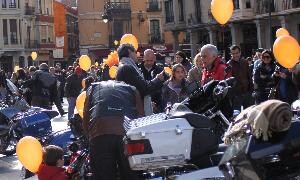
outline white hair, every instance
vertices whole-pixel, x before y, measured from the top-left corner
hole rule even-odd
[[[218,56],[218,51],[217,47],[211,44],[207,44],[205,45],[201,48],[201,52],[202,51],[207,49],[210,53],[212,55]]]
[[[144,51],[144,55],[151,52],[151,53],[155,54],[153,50],[151,49],[147,49]]]

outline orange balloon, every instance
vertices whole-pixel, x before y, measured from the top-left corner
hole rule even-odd
[[[279,28],[276,32],[276,36],[277,38],[284,35],[289,35],[289,32],[284,28]]]
[[[81,83],[83,89],[86,87],[85,80],[84,78]]]
[[[119,63],[119,59],[117,51],[113,51],[115,52],[111,52],[108,56],[107,60],[105,61],[105,65],[106,64],[110,67],[115,66],[113,65],[118,65]]]
[[[84,55],[82,55],[79,59],[79,64],[80,68],[86,71],[88,71],[89,70],[91,65],[91,61],[89,57],[90,56]]]
[[[138,41],[136,37],[132,34],[124,34],[121,39],[120,41],[120,45],[125,44],[129,44],[133,45],[136,51],[137,51],[138,47]]]
[[[112,66],[109,70],[109,74],[112,79],[115,79],[117,74],[118,67],[114,66]]]
[[[212,0],[211,3],[211,10],[212,14],[217,22],[223,25],[227,23],[228,21],[232,16],[234,8],[233,1],[231,0]]]
[[[41,165],[43,158],[43,152],[41,143],[35,138],[30,136],[26,136],[19,140],[16,147],[16,152],[18,159],[25,168],[34,173],[36,173],[38,170],[40,165]]]
[[[81,117],[82,119],[83,117],[84,103],[85,103],[86,95],[86,91],[84,91],[77,97],[76,102],[76,108],[78,112],[78,113]]]
[[[300,51],[299,44],[296,39],[295,39],[292,37],[287,35],[283,35],[276,39],[275,43],[274,41],[273,49],[274,55],[279,64],[286,68],[292,68],[295,66],[299,59]]]
[[[164,71],[171,76],[172,74],[172,69],[169,67],[164,67]]]

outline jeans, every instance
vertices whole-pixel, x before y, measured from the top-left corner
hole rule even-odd
[[[138,178],[130,168],[128,160],[124,154],[123,143],[123,136],[119,135],[102,135],[94,138],[90,141],[90,151],[91,167],[93,180],[117,180],[117,174],[121,175],[119,179],[124,180],[134,180]],[[119,173],[118,172],[119,169]]]
[[[74,111],[76,104],[76,97],[69,97],[67,98],[68,104],[68,120],[69,120],[73,117],[74,113]]]

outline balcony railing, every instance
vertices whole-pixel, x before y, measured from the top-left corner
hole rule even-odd
[[[174,16],[168,15],[166,17],[166,23],[169,23],[174,22]]]
[[[288,0],[271,0],[271,12],[278,12],[294,8],[300,8],[300,0],[292,0],[294,1]],[[257,2],[255,9],[255,12],[258,14],[264,14],[269,12],[269,4],[267,3],[263,3],[263,1],[259,1],[261,2]],[[267,0],[266,2],[268,2]]]
[[[25,6],[25,15],[34,15],[35,13],[35,7],[29,6]]]
[[[9,8],[16,8],[17,6],[17,4],[15,3],[9,3]]]
[[[109,2],[106,4],[105,5],[104,10],[110,18],[114,18],[114,17],[126,19],[131,19],[131,9],[129,1],[127,2]]]
[[[155,34],[151,34],[150,33],[149,38],[150,36],[149,43],[153,43],[151,44],[155,43],[153,44],[158,43],[163,43],[164,42],[160,35]]]
[[[148,2],[147,3],[147,11],[150,12],[155,12],[160,11],[163,9],[161,8],[162,6],[161,2],[155,1],[150,1]]]

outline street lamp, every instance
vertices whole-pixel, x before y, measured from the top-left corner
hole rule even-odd
[[[104,23],[108,23],[109,19],[108,15],[105,13],[102,15],[102,19]]]

